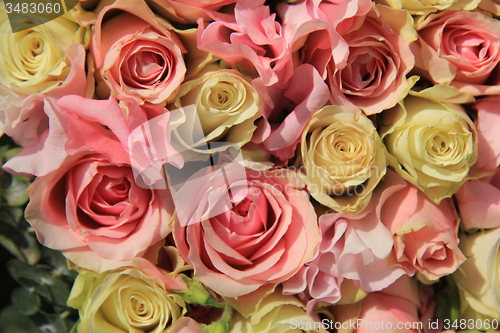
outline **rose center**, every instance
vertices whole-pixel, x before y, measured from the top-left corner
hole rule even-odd
[[[489,53],[490,41],[479,36],[477,34],[468,32],[461,29],[458,29],[448,32],[450,34],[449,45],[449,54],[455,53],[456,56],[465,60],[472,63],[481,62],[489,58]]]
[[[147,51],[144,51],[133,54],[129,59],[128,64],[131,74],[136,81],[142,84],[148,85],[152,85],[161,81],[164,80],[168,72],[165,67],[165,59],[159,54],[155,52]]]
[[[144,302],[139,300],[135,297],[132,297],[131,300],[131,306],[136,314],[140,316],[143,316],[147,314],[147,310]]]

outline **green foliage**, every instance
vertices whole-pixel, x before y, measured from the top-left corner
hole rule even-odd
[[[77,312],[66,305],[70,290],[77,273],[68,269],[67,262],[60,252],[43,247],[38,242],[34,231],[24,218],[24,212],[28,199],[27,191],[33,179],[26,177],[11,175],[0,168],[0,244],[16,258],[7,263],[7,271],[20,286],[11,291],[11,304],[0,310],[0,333],[65,333],[70,332],[78,318]],[[0,149],[0,162],[3,164],[18,152],[19,148],[9,149],[10,145],[2,145]]]
[[[459,319],[460,313],[460,298],[458,289],[455,282],[451,276],[447,276],[440,281],[438,292],[438,303],[436,308],[435,315],[438,318],[442,321],[449,319],[451,323]]]

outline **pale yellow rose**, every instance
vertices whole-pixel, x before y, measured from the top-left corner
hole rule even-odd
[[[32,27],[34,23],[43,22],[38,17],[27,14],[17,14],[11,19],[16,21],[17,32],[12,32],[10,23],[3,6],[0,6],[0,37],[3,43],[0,49],[0,83],[15,91],[26,94],[45,92],[62,83],[70,72],[70,67],[66,64],[65,49],[71,43],[84,43],[86,29],[81,27],[73,21],[70,14],[65,14],[45,23]]]
[[[462,317],[469,319],[489,319],[500,318],[500,227],[471,234],[460,234],[460,248],[467,259],[453,275],[453,277],[460,291],[462,298]]]
[[[228,333],[238,333],[242,332],[253,333],[259,333],[278,332],[282,333],[309,332],[317,332],[326,333],[326,332],[319,317],[315,319],[310,317],[306,312],[304,304],[294,296],[286,296],[282,294],[281,288],[276,288],[273,286],[238,298],[238,300],[234,299],[225,299],[238,310],[233,313],[230,324],[232,326]]]
[[[418,22],[422,21],[425,17],[427,15],[434,12],[441,11],[446,9],[451,10],[474,10],[482,0],[376,0],[375,2],[390,6],[391,7],[399,9],[404,9],[414,16]]]
[[[388,151],[393,156],[389,156],[389,164],[403,177],[425,192],[435,203],[439,203],[442,199],[452,196],[467,179],[470,167],[477,161],[477,134],[475,126],[461,105],[451,103],[451,101],[461,103],[467,100],[466,96],[454,95],[458,92],[457,88],[445,86],[435,86],[418,92],[412,92],[404,99],[403,104],[389,111],[382,119],[382,123],[387,124],[389,118],[395,125],[382,127],[381,133]]]
[[[479,8],[483,10],[491,12],[492,14],[496,16],[500,16],[500,0],[482,0],[479,5]]]
[[[218,65],[208,65],[205,69],[186,82],[182,84],[173,105],[168,106],[170,110],[177,109],[182,110],[186,117],[185,123],[175,130],[176,137],[183,147],[181,151],[188,149],[202,154],[225,150],[228,145],[238,148],[249,142],[256,127],[254,122],[260,115],[258,111],[260,99],[256,91],[250,83],[249,79],[236,70],[228,69],[220,69]],[[210,144],[209,150],[205,142]]]
[[[79,310],[80,322],[77,329],[78,332],[107,332],[111,333],[134,332],[144,332],[159,333],[176,326],[176,322],[186,312],[185,303],[180,296],[166,290],[162,281],[158,278],[148,276],[136,269],[127,269],[119,271],[109,271],[100,275],[96,275],[92,272],[81,270],[74,283],[68,302],[69,306]]]
[[[314,114],[302,135],[301,142],[301,156],[302,160],[299,169],[301,176],[306,183],[311,194],[318,202],[334,210],[350,214],[354,214],[364,209],[370,200],[372,192],[386,172],[386,156],[384,146],[371,120],[363,115],[357,116],[351,113],[345,113],[340,106],[326,106]]]

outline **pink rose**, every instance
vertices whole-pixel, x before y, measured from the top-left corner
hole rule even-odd
[[[364,16],[371,10],[372,2],[368,0],[343,0],[339,1],[333,0],[325,0],[319,1],[307,0],[286,3],[282,2],[277,4],[276,10],[282,26],[282,35],[286,39],[294,64],[294,68],[303,63],[308,63],[313,65],[325,80],[327,76],[327,67],[332,65],[342,69],[346,66],[349,47],[341,35],[352,29],[357,29]]]
[[[500,68],[497,64],[500,60],[500,22],[479,12],[459,11],[443,11],[442,13],[429,15],[418,31],[420,39],[412,47],[416,62],[415,66],[420,69],[423,74],[435,83],[452,85],[472,95],[487,95],[500,93]]]
[[[338,271],[338,278],[336,275],[334,266],[327,275],[341,282],[340,275],[343,278],[353,280],[360,289],[369,292],[381,290],[391,284],[405,272],[398,267],[389,267],[385,259],[389,255],[393,245],[393,241],[390,233],[380,220],[379,213],[372,204],[362,212],[355,215],[348,215],[341,213],[333,213],[322,215],[319,220],[320,229],[322,234],[322,240],[320,247],[319,261],[323,256],[325,260],[330,257],[335,258],[334,262]],[[330,286],[318,278],[311,287],[326,291]],[[376,203],[378,195],[374,193]],[[320,271],[316,275],[320,277]]]
[[[99,272],[131,264],[134,257],[140,257],[153,244],[165,237],[170,231],[169,225],[173,211],[173,204],[167,192],[141,188],[136,184],[126,148],[130,128],[114,98],[107,101],[88,100],[77,96],[67,96],[60,99],[56,104],[67,113],[68,140],[66,144],[66,150],[69,155],[58,169],[36,179],[29,191],[30,202],[26,210],[26,218],[36,231],[38,239],[45,246],[59,250],[70,260],[79,266]],[[141,118],[146,119],[144,115],[130,113],[128,119],[129,123]],[[143,109],[136,108],[137,113]]]
[[[307,274],[292,279],[296,289],[298,285],[307,283],[311,297],[328,302],[339,298],[340,291],[339,287],[343,279],[354,280],[355,285],[364,291],[371,292],[380,290],[387,287],[405,273],[401,267],[391,267],[387,265],[386,259],[390,253],[393,246],[393,239],[390,232],[381,221],[381,215],[380,208],[387,199],[390,192],[386,191],[382,187],[376,189],[368,206],[358,214],[351,215],[335,212],[319,216],[319,223],[322,239],[319,249],[319,254],[316,260],[306,264]],[[285,288],[293,286],[284,284]]]
[[[60,166],[67,155],[64,150],[64,146],[67,141],[65,111],[60,109],[56,104],[57,99],[70,94],[91,97],[93,93],[93,80],[86,80],[85,61],[86,50],[79,44],[70,44],[66,49],[66,61],[70,66],[70,71],[63,84],[55,87],[45,94],[17,95],[18,101],[6,109],[4,121],[5,125],[4,132],[8,135],[19,145],[23,147],[22,151],[6,163],[3,167],[10,173],[27,174],[42,176],[56,169]]]
[[[348,47],[345,41],[335,29],[340,22],[347,17],[356,13],[358,1],[351,1],[350,5],[345,2],[337,3],[333,3],[329,1],[315,1],[307,0],[290,3],[286,3],[282,2],[277,5],[277,12],[282,23],[282,34],[285,39],[294,60],[294,66],[304,63],[308,63],[313,65],[324,79],[326,78],[326,69],[329,63],[333,61],[337,66],[345,66],[348,51]]]
[[[337,321],[349,323],[349,319],[357,323],[356,328],[351,332],[356,333],[383,333],[387,332],[410,333],[420,333],[426,323],[419,322],[419,318],[418,311],[420,306],[420,302],[417,285],[416,281],[404,276],[387,288],[381,291],[368,294],[364,299],[359,302],[358,310],[352,305],[334,306],[332,312]],[[353,319],[353,311],[355,315]]]
[[[198,29],[197,46],[202,50],[213,53],[229,63],[231,67],[239,69],[250,76],[258,74],[266,86],[278,83],[280,86],[287,83],[293,73],[293,66],[287,44],[281,33],[281,25],[275,19],[276,14],[271,14],[268,6],[264,6],[264,0],[244,0],[235,4],[234,15],[218,13],[212,15],[215,21],[208,24],[201,19],[198,20]]]
[[[389,264],[402,267],[410,277],[418,271],[426,278],[430,280],[435,280],[443,276],[453,273],[465,259],[458,246],[459,241],[458,236],[459,220],[451,199],[443,199],[439,205],[434,204],[424,193],[398,176],[394,171],[388,170],[382,186],[386,190],[387,199],[381,207],[381,219],[392,234],[394,239],[394,247],[388,259]]]
[[[176,202],[186,202],[180,208],[178,204],[176,210],[192,218],[184,227],[176,217],[173,227],[174,240],[181,255],[193,267],[195,278],[222,296],[235,297],[247,294],[266,284],[274,284],[287,280],[315,255],[320,239],[316,215],[303,185],[294,172],[283,169],[258,171],[247,169],[246,176],[236,173],[230,167],[225,167],[225,177],[209,174],[204,178],[198,178],[191,182],[187,182],[176,194]],[[222,207],[228,207],[222,214],[209,218],[204,218],[211,210]],[[224,179],[231,179],[230,202],[223,200],[229,188]]]
[[[207,12],[214,12],[218,10],[223,6],[237,2],[237,0],[181,0],[183,1],[175,0],[153,0],[149,3],[153,9],[169,20],[181,23],[196,23],[198,18],[209,19]]]
[[[480,100],[473,104],[472,108],[477,111],[477,117],[476,124],[478,139],[478,157],[477,161],[471,169],[468,175],[475,177],[488,176],[495,172],[500,163],[500,138],[498,134],[498,130],[500,123],[500,111],[498,107],[500,101],[500,97],[489,97]]]
[[[330,62],[329,71],[329,85],[331,92],[331,100],[341,106],[348,112],[358,112],[360,107],[367,115],[375,114],[392,107],[403,98],[411,86],[406,76],[414,66],[414,58],[409,46],[409,42],[401,36],[403,29],[412,30],[410,17],[406,12],[388,7],[377,5],[367,14],[361,26],[342,35],[349,47],[346,67],[340,67]],[[402,21],[403,28],[393,29],[389,23],[397,20]],[[390,20],[385,19],[390,16]]]
[[[492,177],[484,178],[480,180],[472,180],[465,183],[458,191],[455,196],[458,204],[458,208],[462,218],[464,229],[467,230],[481,228],[490,229],[500,227],[500,168]]]
[[[124,0],[117,0],[111,5],[104,7],[99,13],[95,26],[95,32],[93,37],[92,50],[96,66],[113,93],[118,99],[132,99],[141,105],[145,102],[156,104],[163,104],[174,95],[183,79],[186,72],[186,68],[182,54],[185,50],[180,39],[169,24],[163,20],[159,20],[144,2],[132,2]],[[107,13],[114,12],[118,14],[108,19]]]
[[[337,303],[341,298],[341,285],[344,279],[340,272],[341,268],[337,265],[345,245],[345,239],[344,235],[347,227],[347,223],[336,223],[333,227],[325,223],[320,223],[320,230],[322,234],[322,241],[320,245],[320,252],[313,260],[309,262],[294,276],[283,282],[283,293],[287,295],[292,295],[306,292],[307,311],[311,316],[315,304],[321,301],[332,304]],[[325,219],[320,219],[320,222],[325,222]]]
[[[261,78],[254,79],[252,83],[259,94],[261,100],[259,110],[263,118],[256,123],[258,127],[252,138],[252,142],[259,144],[262,150],[270,152],[277,160],[277,164],[287,164],[288,160],[295,156],[295,151],[304,129],[314,113],[322,107],[328,101],[328,88],[315,68],[308,64],[302,64],[294,73],[286,88],[281,88],[276,84],[269,86],[265,86]]]

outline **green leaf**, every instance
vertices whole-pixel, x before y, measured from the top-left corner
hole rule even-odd
[[[50,249],[46,247],[42,246],[41,249],[42,256],[45,261],[55,269],[54,274],[58,275],[62,275],[68,277],[72,280],[74,280],[78,274],[75,270],[71,270],[68,268],[67,259],[62,255],[60,251]]]
[[[460,311],[460,298],[458,289],[454,280],[451,276],[446,276],[444,280],[445,283],[444,287],[440,288],[438,294],[438,302],[435,313],[436,317],[442,320],[449,319],[451,323],[459,319]]]
[[[10,305],[3,308],[0,313],[0,332],[3,333],[43,333],[30,319],[30,318],[21,314],[11,305]]]
[[[19,260],[22,261],[26,261],[26,259],[14,241],[3,235],[0,235],[0,244]]]
[[[3,157],[4,154],[8,151],[9,147],[9,145],[4,145],[0,146],[0,158]],[[6,159],[2,159],[4,160],[2,162],[6,161]]]
[[[225,304],[224,311],[221,317],[218,321],[211,324],[205,327],[204,332],[205,333],[225,333],[229,331],[230,329],[230,321],[232,316],[233,310],[228,304]]]
[[[9,206],[4,202],[0,208],[0,223],[7,224],[12,226],[17,227],[21,230],[25,230],[28,229],[29,225],[24,219],[24,210],[19,207],[13,207]]]
[[[42,332],[47,333],[67,333],[68,329],[67,329],[63,319],[57,315],[39,313],[31,317],[34,323],[39,327]]]
[[[18,312],[24,315],[32,315],[39,311],[40,305],[40,299],[38,295],[32,291],[21,287],[16,289],[12,292],[11,297],[12,303]]]
[[[48,283],[48,286],[52,301],[52,304],[55,305],[63,307],[67,307],[67,301],[69,297],[69,290],[68,290],[66,285],[57,279],[50,279]]]
[[[44,272],[39,269],[35,267],[15,259],[8,261],[6,266],[9,272],[14,279],[22,286],[28,289],[34,288],[34,291],[39,295],[43,297],[52,302],[51,294],[47,286],[48,281],[49,283],[50,276]]]
[[[198,280],[194,278],[191,279],[181,274],[181,278],[188,288],[188,291],[182,292],[177,292],[186,302],[191,303],[206,305],[212,300],[210,295],[206,289]]]
[[[32,265],[38,262],[41,256],[39,247],[40,246],[35,237],[29,231],[24,231],[18,227],[15,227],[10,224],[0,223],[0,245],[2,245],[18,259],[23,262],[27,262]]]
[[[27,191],[31,184],[30,178],[12,175],[12,180],[10,186],[6,190],[4,195],[7,201],[10,206],[21,206],[27,203],[29,199]]]

